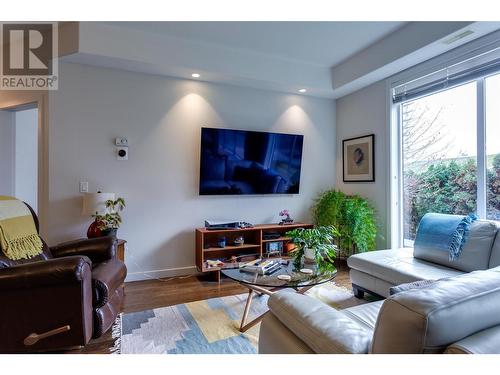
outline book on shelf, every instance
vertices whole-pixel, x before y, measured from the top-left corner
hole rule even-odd
[[[245,272],[257,273],[261,275],[269,274],[275,271],[281,267],[281,261],[274,259],[258,259],[245,263],[240,264],[239,269]]]

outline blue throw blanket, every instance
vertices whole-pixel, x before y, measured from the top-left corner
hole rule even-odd
[[[416,247],[432,247],[438,250],[448,251],[450,261],[454,261],[459,257],[468,238],[470,226],[477,219],[476,215],[472,214],[465,216],[428,213],[422,219],[419,224],[418,230],[414,245]]]

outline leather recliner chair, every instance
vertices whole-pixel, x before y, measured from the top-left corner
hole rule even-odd
[[[116,258],[116,240],[113,236],[93,239],[84,239],[68,242],[49,248],[43,240],[43,252],[36,257],[26,260],[14,261],[7,258],[0,249],[0,353],[31,352],[51,351],[81,347],[87,344],[91,338],[97,338],[111,328],[120,311],[124,295],[123,286],[127,271],[125,264]],[[39,230],[38,218],[32,209],[27,205],[33,216],[37,230]]]

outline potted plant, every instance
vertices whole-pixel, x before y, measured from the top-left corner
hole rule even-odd
[[[315,224],[318,225],[334,225],[338,230],[339,234],[336,240],[341,257],[347,257],[357,252],[363,252],[375,249],[377,233],[377,228],[375,214],[375,210],[367,200],[357,195],[347,195],[340,191],[332,190],[321,193],[316,200],[312,210]]]
[[[111,199],[106,201],[105,204],[107,211],[104,215],[96,214],[92,215],[93,219],[94,217],[98,223],[98,226],[103,236],[116,236],[117,231],[121,224],[122,220],[120,213],[125,207],[125,200],[119,196],[115,201]]]
[[[338,232],[334,226],[322,226],[310,229],[298,228],[287,232],[286,234],[296,246],[295,247],[291,254],[294,258],[294,264],[299,268],[304,256],[304,261],[309,261],[314,262],[319,266],[317,267],[328,269],[333,268],[333,263],[336,256],[336,247],[334,244],[334,239],[338,234]]]

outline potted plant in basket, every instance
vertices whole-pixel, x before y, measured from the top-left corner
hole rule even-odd
[[[104,215],[96,214],[92,215],[93,219],[94,217],[98,223],[98,226],[103,236],[116,236],[117,231],[121,224],[122,220],[120,213],[125,207],[125,200],[119,196],[115,201],[111,199],[106,201],[105,204],[107,211]]]
[[[319,268],[328,269],[334,268],[333,263],[336,256],[336,247],[334,244],[334,240],[338,233],[337,229],[333,226],[322,226],[310,229],[298,228],[287,232],[286,234],[296,246],[292,253],[296,267],[300,267],[303,256],[305,262],[315,262]]]

